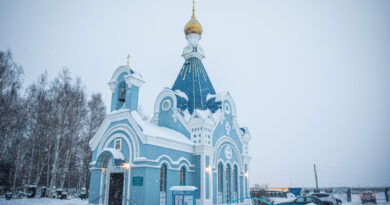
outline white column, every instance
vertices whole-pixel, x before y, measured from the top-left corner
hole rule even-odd
[[[203,152],[200,157],[201,159],[201,174],[200,172],[201,178],[201,195],[200,200],[201,198],[201,204],[205,204],[205,196],[206,192],[205,188],[206,190],[205,181],[206,180],[205,173],[205,155]]]

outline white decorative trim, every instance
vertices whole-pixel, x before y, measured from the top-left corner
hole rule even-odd
[[[187,162],[192,169],[193,167],[194,169],[195,165],[191,164],[189,160],[188,159],[184,157],[180,157],[177,161],[172,160],[172,158],[167,155],[160,155],[157,159],[151,160],[153,159],[147,159],[143,157],[136,160],[135,162],[149,162],[156,163],[160,161],[163,157],[168,158],[170,162],[170,164],[178,166],[179,164],[180,166],[180,162],[183,161]]]
[[[116,82],[119,76],[123,73],[127,73],[127,75],[130,75],[130,68],[129,68],[126,66],[121,66],[117,68],[113,74],[111,78],[110,82],[114,81]]]
[[[225,147],[224,152],[226,159],[230,160],[232,157],[232,150],[230,146],[228,145],[226,146]]]
[[[142,168],[157,168],[157,169],[161,168],[162,163],[158,165],[146,165],[142,164],[140,165],[136,165],[132,164],[131,167]],[[166,167],[170,170],[174,170],[178,171],[181,169],[177,168],[167,167],[169,166]],[[195,169],[189,169],[186,171],[191,172],[195,172]],[[166,162],[167,164],[167,161],[163,161]]]
[[[117,81],[110,81],[108,84],[112,93],[114,93],[116,89],[117,85]]]
[[[183,125],[186,130],[190,132],[190,128],[189,128],[188,124],[181,114],[180,115],[177,109],[177,100],[176,93],[170,89],[168,88],[164,88],[159,94],[155,102],[154,107],[154,112],[153,117],[151,120],[151,122],[157,125],[159,120],[160,108],[161,102],[164,98],[169,97],[172,99],[173,103],[171,106],[173,112],[172,116],[174,119],[175,124],[179,119],[179,122]]]
[[[222,150],[223,146],[222,147],[223,143],[227,142],[231,144],[234,152],[236,153],[238,159],[237,159],[241,165],[243,164],[242,161],[242,157],[240,152],[239,151],[237,144],[231,138],[227,136],[224,136],[219,138],[215,145],[216,150],[217,150],[214,154],[214,162],[215,162],[214,166],[217,166],[218,159],[217,159],[219,155]],[[214,167],[212,168],[217,168],[215,167]]]
[[[114,131],[117,131],[120,127],[124,131],[130,136],[135,136],[133,137],[135,141],[134,144],[139,141],[136,141],[137,137],[136,136],[140,139],[143,144],[149,144],[176,150],[190,153],[194,153],[194,148],[192,142],[191,144],[184,142],[159,137],[144,135],[143,133],[134,119],[131,115],[129,110],[125,109],[121,109],[107,116],[100,127],[94,137],[90,140],[89,144],[92,150],[96,148],[103,137],[110,134]],[[108,127],[112,122],[123,120],[123,119],[128,120],[132,128],[126,124],[122,124],[114,126],[105,134],[104,134]],[[133,147],[134,150],[138,150],[139,154],[139,146],[137,147]],[[179,120],[181,119],[179,115]]]
[[[200,34],[192,33],[186,35],[186,38],[188,42],[187,46],[183,49],[183,53],[182,55],[186,60],[192,57],[195,57],[201,60],[206,57],[204,55],[203,48],[199,45],[199,41],[201,38]],[[195,49],[197,50],[194,50]]]
[[[109,129],[99,142],[98,153],[100,153],[96,156],[99,156],[102,151],[102,149],[106,147],[116,138],[122,138],[125,140],[129,147],[129,154],[131,155],[131,151],[134,151],[134,159],[138,158],[140,153],[139,148],[139,144],[138,139],[135,135],[135,134],[128,125],[122,124],[118,124],[120,125],[116,125]],[[130,138],[130,139],[132,143],[130,143],[129,139],[123,134],[121,133],[113,134],[114,132],[119,130],[124,131]],[[105,143],[101,143],[105,141],[107,142]],[[129,161],[131,161],[131,158],[129,158]],[[131,146],[132,149],[130,149]]]
[[[142,81],[144,80],[138,78],[133,75],[129,74],[131,75],[128,75],[124,76],[124,80],[125,78],[126,83],[130,89],[132,86],[133,85],[134,85],[138,87],[142,87],[144,85],[145,81]]]

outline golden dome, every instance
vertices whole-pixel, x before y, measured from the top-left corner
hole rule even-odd
[[[195,10],[193,6],[193,11],[192,16],[189,22],[185,25],[184,30],[185,34],[187,35],[191,33],[195,33],[201,35],[202,33],[202,27],[201,25],[196,18],[195,14]]]

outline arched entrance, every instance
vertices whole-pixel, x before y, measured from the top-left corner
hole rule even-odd
[[[105,148],[99,155],[97,161],[96,166],[102,169],[101,175],[100,186],[100,191],[101,195],[99,199],[99,203],[103,204],[114,205],[121,205],[124,203],[125,199],[124,200],[125,182],[126,174],[130,175],[129,164],[125,162],[125,159],[123,155],[119,150],[110,148]]]

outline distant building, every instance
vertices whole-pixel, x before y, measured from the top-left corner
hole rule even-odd
[[[192,17],[185,27],[185,32],[188,44],[183,51],[184,63],[173,86],[162,90],[155,101],[154,114],[150,121],[146,120],[138,110],[138,100],[140,89],[145,83],[141,75],[128,65],[117,68],[108,84],[112,92],[111,113],[107,116],[90,142],[90,146],[93,152],[92,158],[89,197],[89,204],[172,204],[172,196],[168,189],[173,186],[188,185],[198,187],[196,204],[220,204],[229,202],[249,195],[249,184],[248,177],[250,157],[248,153],[248,143],[251,138],[248,128],[240,127],[237,121],[236,107],[233,99],[228,92],[216,93],[202,62],[204,56],[203,49],[198,45],[202,32],[202,28],[193,11]]]

